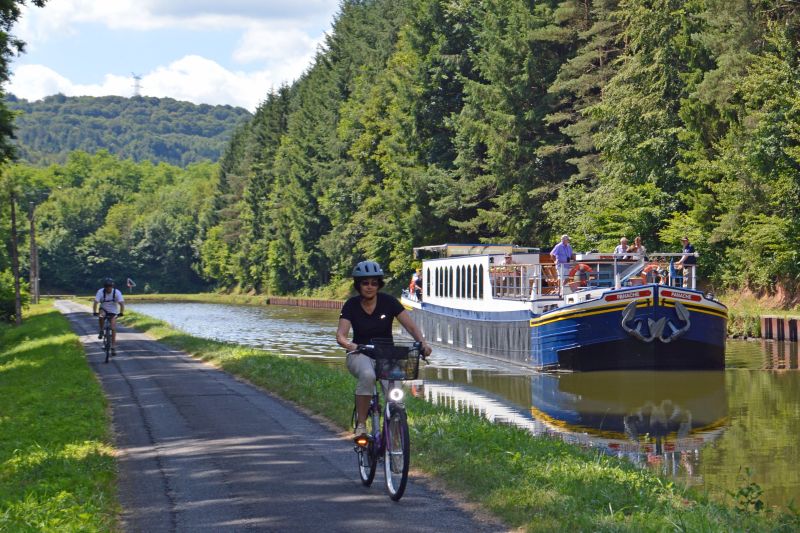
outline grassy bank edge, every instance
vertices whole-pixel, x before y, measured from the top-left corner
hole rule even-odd
[[[87,362],[84,350],[65,317],[53,308],[51,300],[29,308],[22,326],[0,325],[0,482],[0,531],[118,531],[119,504],[116,493],[116,469],[108,405],[97,379]]]
[[[800,516],[771,510],[755,511],[756,501],[740,501],[738,507],[712,501],[706,495],[678,486],[669,480],[640,469],[625,461],[585,451],[557,440],[534,437],[521,429],[493,424],[479,417],[460,413],[410,397],[408,403],[412,433],[413,465],[442,481],[444,485],[477,503],[509,524],[530,531],[590,530],[595,531],[748,531],[791,531],[800,528]],[[159,340],[218,366],[326,418],[340,428],[348,428],[352,407],[353,379],[343,370],[240,346],[196,338],[172,328],[163,322],[132,312],[124,322]]]

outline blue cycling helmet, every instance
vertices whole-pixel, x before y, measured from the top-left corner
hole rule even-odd
[[[352,277],[355,279],[370,277],[374,277],[382,279],[384,276],[383,270],[377,262],[367,260],[358,263],[354,268],[352,272]]]

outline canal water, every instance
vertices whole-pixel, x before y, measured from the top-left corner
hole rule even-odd
[[[489,359],[436,348],[431,360],[421,371],[422,385],[414,388],[430,401],[473,412],[498,422],[519,425],[538,435],[545,434],[620,457],[702,489],[723,500],[753,481],[764,490],[760,498],[767,505],[785,508],[800,501],[800,449],[800,375],[797,343],[778,341],[731,341],[727,345],[726,368],[724,372],[651,372],[541,373]],[[343,353],[334,340],[338,311],[277,306],[257,307],[194,303],[133,303],[128,308],[163,320],[195,336],[240,343],[291,356],[317,359],[327,364],[343,364]]]

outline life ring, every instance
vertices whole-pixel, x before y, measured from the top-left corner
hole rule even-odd
[[[641,274],[641,278],[643,283],[647,283],[647,278],[649,273],[656,271],[660,268],[659,264],[654,262],[647,265],[643,269]]]
[[[570,279],[570,282],[575,282],[574,276],[579,272],[585,272],[589,274],[594,272],[591,267],[587,264],[583,263],[578,263],[570,270],[567,277]],[[587,279],[579,280],[579,286],[587,286],[588,274]]]

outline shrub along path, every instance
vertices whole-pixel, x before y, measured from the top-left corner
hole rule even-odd
[[[328,531],[480,531],[497,530],[498,526],[477,522],[447,498],[412,479],[401,503],[395,504],[383,493],[380,472],[372,489],[362,487],[356,473],[354,454],[347,440],[287,404],[200,361],[123,327],[119,329],[117,357],[104,365],[100,342],[96,337],[96,322],[82,305],[61,301],[58,308],[67,316],[84,345],[91,365],[98,374],[111,404],[119,454],[119,479],[124,528],[133,531],[234,531],[238,530],[301,531],[321,529]]]

